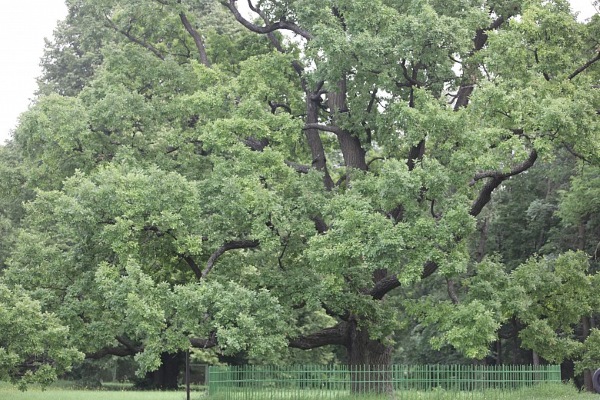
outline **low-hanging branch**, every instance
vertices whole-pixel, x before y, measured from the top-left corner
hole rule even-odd
[[[127,339],[119,336],[115,339],[123,345],[117,346],[105,347],[94,352],[86,353],[84,358],[96,360],[108,356],[115,356],[120,357],[133,356],[144,351],[144,346],[140,345],[135,345]],[[215,347],[218,343],[216,332],[211,332],[208,338],[197,338],[195,337],[189,338],[190,345],[195,348],[204,349]]]
[[[336,326],[323,329],[314,333],[294,338],[289,340],[288,345],[290,347],[305,350],[312,349],[328,345],[346,345],[348,342],[348,324],[345,322],[339,322]]]
[[[120,357],[131,356],[143,351],[143,347],[136,344],[127,338],[123,336],[116,336],[115,339],[121,345],[117,346],[111,346],[100,349],[94,352],[84,354],[86,359],[99,359],[108,356],[116,356]]]

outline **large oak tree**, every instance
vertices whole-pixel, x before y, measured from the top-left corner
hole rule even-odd
[[[404,311],[393,290],[439,275],[451,300],[458,302],[454,282],[472,263],[468,245],[478,217],[505,181],[530,169],[540,157],[551,159],[560,147],[585,160],[598,160],[599,62],[599,20],[578,24],[565,1],[469,1],[307,0],[248,1],[242,10],[238,1],[144,0],[69,0],[70,14],[47,53],[41,96],[23,117],[13,140],[28,162],[28,185],[39,190],[27,210],[4,280],[21,285],[71,329],[70,343],[91,357],[135,354],[145,371],[158,368],[162,354],[195,347],[215,347],[225,354],[243,351],[256,358],[272,360],[287,348],[312,349],[328,345],[344,346],[349,364],[387,365],[391,360],[392,336]],[[483,357],[502,318],[484,310],[456,308],[455,320],[467,333],[452,342],[470,356]]]

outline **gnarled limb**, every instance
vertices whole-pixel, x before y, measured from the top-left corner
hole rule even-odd
[[[248,137],[242,140],[242,141],[246,146],[255,151],[257,151],[262,152],[269,144],[269,140],[265,138],[261,139],[259,139],[252,137]]]
[[[372,296],[375,300],[381,300],[387,293],[401,285],[396,275],[388,275],[383,278],[377,281],[371,290],[368,294]],[[421,276],[422,279],[426,278],[433,274],[438,268],[438,264],[431,261],[425,263]]]
[[[296,338],[292,339],[288,342],[289,347],[306,350],[320,347],[328,345],[347,345],[349,339],[348,335],[349,331],[347,322],[339,322],[335,327],[326,328],[314,333]]]
[[[248,29],[254,32],[262,34],[267,34],[279,30],[289,30],[308,40],[313,38],[312,34],[294,23],[289,21],[283,20],[261,27],[252,23],[244,18],[236,7],[235,0],[221,0],[220,3],[227,7],[232,13],[238,22],[239,22]]]
[[[334,126],[338,123],[337,119],[340,114],[348,112],[347,97],[347,83],[345,75],[337,82],[336,89],[328,92],[328,104],[332,117],[333,123],[331,131],[336,134],[346,167],[358,169],[364,171],[368,169],[366,161],[366,152],[363,148],[359,138],[350,131]],[[329,129],[322,127],[318,129]]]
[[[504,181],[512,176],[516,175],[525,171],[534,165],[538,155],[536,150],[532,149],[529,156],[526,160],[509,171],[505,173],[498,171],[493,171],[481,172],[474,177],[474,181],[480,180],[486,178],[490,179],[481,190],[477,198],[471,206],[470,215],[475,216],[479,215],[483,208],[491,199],[492,192]]]

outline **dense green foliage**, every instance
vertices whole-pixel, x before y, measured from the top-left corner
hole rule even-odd
[[[28,357],[47,353],[58,373],[77,356],[75,350],[93,359],[109,355],[135,355],[141,374],[159,368],[165,357],[193,347],[212,350],[222,357],[242,357],[244,362],[288,362],[295,359],[332,360],[329,344],[347,349],[339,358],[353,364],[387,364],[400,334],[418,336],[418,348],[441,349],[449,345],[466,358],[484,359],[506,325],[513,325],[521,346],[550,361],[582,360],[581,369],[590,368],[598,358],[598,331],[587,326],[600,309],[597,244],[600,239],[599,166],[599,16],[579,24],[564,1],[493,1],[279,0],[250,2],[254,22],[239,14],[236,0],[67,0],[70,12],[47,47],[38,99],[22,116],[12,142],[1,150],[0,245],[1,286],[9,299],[0,312],[15,313],[26,305],[39,332],[29,347],[18,348],[0,372],[9,371]],[[311,350],[310,355],[299,356],[296,349]]]

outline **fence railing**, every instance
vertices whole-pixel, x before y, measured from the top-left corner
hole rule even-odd
[[[428,365],[393,365],[384,367],[332,365],[304,365],[302,366],[244,366],[240,367],[226,366],[209,367],[208,376],[209,396],[221,399],[289,399],[334,398],[367,393],[400,393],[410,391],[432,391],[471,392],[492,389],[505,390],[513,390],[544,382],[561,382],[560,365],[527,366]]]

